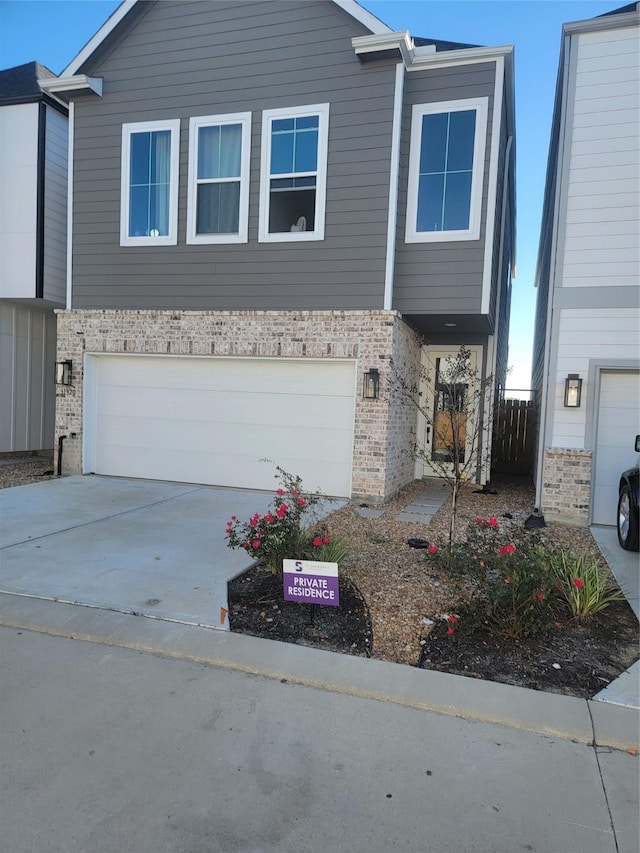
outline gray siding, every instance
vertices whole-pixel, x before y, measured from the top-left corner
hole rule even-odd
[[[53,383],[56,340],[56,323],[53,311],[43,311],[28,305],[2,300],[0,304],[0,362],[2,366],[0,373],[0,452],[42,450],[54,448],[54,419],[55,387]]]
[[[386,62],[363,68],[354,55],[350,39],[367,31],[330,2],[165,2],[150,5],[129,31],[112,40],[113,49],[84,72],[104,77],[104,98],[77,101],[75,121],[73,307],[245,309],[343,309],[382,308],[383,302],[388,195],[395,64]],[[330,102],[325,241],[290,244],[257,243],[262,109]],[[252,145],[248,243],[240,245],[185,245],[189,122],[190,116],[252,111]],[[140,248],[119,246],[121,125],[126,122],[181,118],[178,246]]]
[[[396,259],[393,307],[405,314],[479,314],[481,306],[489,170],[491,147],[491,130],[495,76],[495,62],[413,72],[406,75],[400,167],[398,218],[396,236]],[[481,239],[476,241],[407,244],[404,240],[405,231],[411,121],[411,113],[414,105],[472,97],[489,97],[489,103],[481,223]]]
[[[66,298],[67,178],[68,138],[68,119],[52,108],[47,106],[46,120],[44,198],[44,234],[43,299],[64,306]]]

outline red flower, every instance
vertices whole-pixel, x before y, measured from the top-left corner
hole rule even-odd
[[[452,614],[448,616],[448,621],[452,623],[454,623],[458,622],[458,617]]]
[[[252,542],[252,547],[255,549],[259,548],[261,543],[259,539],[257,539]]]
[[[231,516],[231,521],[236,521],[237,519],[238,518],[234,515]]]
[[[276,490],[276,494],[279,496],[283,496],[285,493],[286,492],[282,489],[280,488]]]
[[[242,548],[247,549],[248,549],[249,546],[247,542],[243,542],[241,545]]]
[[[294,491],[291,492],[292,496],[297,497],[299,496],[299,492],[294,490]]]
[[[576,588],[580,589],[584,588],[584,583],[581,579],[577,578],[573,578],[573,584]]]
[[[297,501],[297,505],[301,507],[305,506],[306,505],[306,501],[303,499],[298,499]]]
[[[284,518],[288,510],[288,506],[285,504],[281,504],[276,510],[276,514],[280,519]]]
[[[475,522],[480,524],[483,523],[483,519],[481,517],[477,516],[475,519]]]
[[[555,622],[555,627],[560,628],[562,627],[562,623],[560,622]]]
[[[505,555],[515,553],[516,549],[515,545],[512,543],[503,546],[498,550],[501,555]]]
[[[323,544],[323,540],[319,537],[315,537],[313,540],[313,544],[315,547],[319,547]]]
[[[323,539],[323,544],[329,544],[331,540],[330,539],[328,536],[324,536]]]
[[[430,545],[428,549],[429,553],[434,554],[438,553],[438,549],[434,544]]]
[[[266,513],[268,514],[264,516],[264,522],[268,524],[273,522],[275,520],[271,513]]]
[[[455,632],[455,628],[453,626],[449,626],[447,629],[447,634],[450,635],[454,633]]]
[[[488,520],[488,525],[492,527],[498,527],[499,523],[496,517],[490,517]]]
[[[545,597],[544,593],[540,592],[536,593],[536,599],[539,601],[543,601]]]

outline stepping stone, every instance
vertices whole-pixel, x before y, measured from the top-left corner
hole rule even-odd
[[[409,521],[427,523],[433,518],[433,514],[421,512],[409,512],[410,508],[406,508],[408,509],[396,516],[396,521]]]
[[[384,509],[378,509],[363,507],[357,507],[355,511],[360,516],[364,518],[380,518],[384,513]]]

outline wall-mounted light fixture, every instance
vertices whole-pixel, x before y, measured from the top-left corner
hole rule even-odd
[[[572,408],[579,408],[581,404],[581,398],[582,380],[578,374],[568,374],[565,383],[564,406]]]
[[[365,372],[363,386],[363,399],[379,399],[379,386],[380,378],[378,369],[370,369],[369,371]]]
[[[72,360],[64,360],[66,361],[56,362],[56,366],[55,383],[58,385],[64,385],[68,386],[72,384]]]

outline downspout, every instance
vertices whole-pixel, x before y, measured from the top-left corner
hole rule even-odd
[[[569,66],[571,47],[571,36],[565,36],[563,64],[562,68],[563,80],[561,109],[558,133],[558,142],[556,166],[556,180],[550,252],[547,313],[545,331],[545,339],[540,396],[540,404],[536,469],[535,498],[534,508],[541,512],[544,452],[546,441],[547,423],[547,404],[549,389],[549,362],[553,316],[553,308],[557,259],[557,226],[559,215],[564,159],[564,149],[566,126],[567,97],[569,82]],[[550,148],[554,142],[552,137]]]
[[[65,435],[60,435],[58,439],[57,465],[57,476],[60,477],[62,472],[62,466],[63,444],[64,440],[68,437]]]
[[[400,154],[405,70],[403,61],[396,65],[391,148],[390,165],[389,198],[388,213],[386,259],[385,266],[384,299],[383,306],[384,310],[391,310],[393,299],[393,287],[395,264],[396,236]]]

